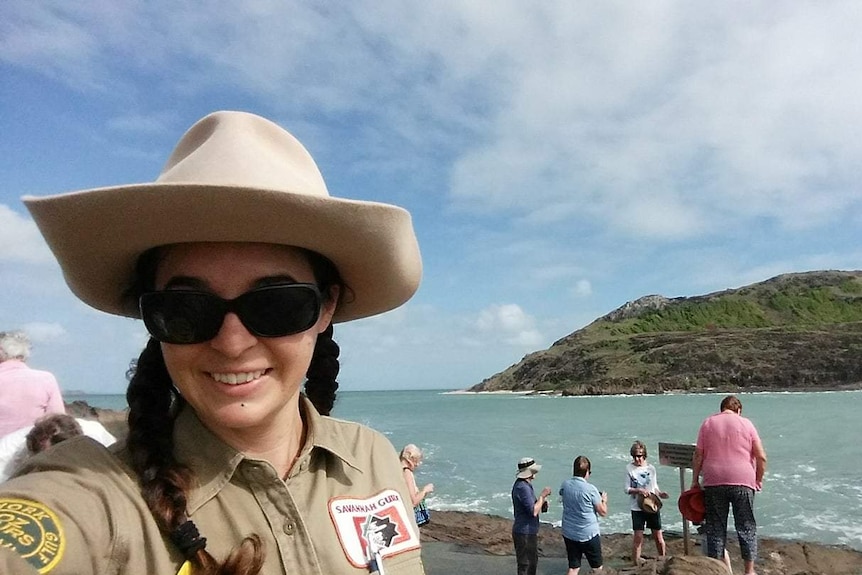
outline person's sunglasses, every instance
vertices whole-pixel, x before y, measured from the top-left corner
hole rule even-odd
[[[143,321],[151,336],[160,342],[174,344],[192,344],[206,342],[216,337],[228,312],[234,312],[248,331],[256,336],[270,338],[286,336],[304,331],[313,326],[319,317],[322,297],[315,284],[296,283],[262,287],[251,290],[231,300],[226,300],[208,292],[185,290],[169,290],[144,293],[139,297],[139,307]]]
[[[646,455],[642,453],[635,453],[632,457],[636,459],[641,458],[646,458]]]

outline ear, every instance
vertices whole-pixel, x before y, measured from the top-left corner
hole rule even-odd
[[[325,297],[322,303],[320,316],[318,320],[317,327],[318,333],[324,332],[331,323],[332,318],[336,310],[340,294],[340,286],[334,285],[329,288],[329,297]]]

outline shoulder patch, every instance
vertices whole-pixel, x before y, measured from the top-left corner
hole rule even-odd
[[[58,564],[65,550],[65,541],[63,531],[57,516],[43,504],[29,500],[9,498],[0,498],[0,547],[11,549],[15,551],[41,574],[48,573]]]
[[[399,493],[391,488],[377,494],[359,498],[347,496],[331,498],[328,503],[329,513],[348,561],[357,568],[370,568],[384,558],[420,548],[419,538],[411,527],[412,511],[408,512]]]

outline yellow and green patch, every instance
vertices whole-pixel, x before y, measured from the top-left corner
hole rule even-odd
[[[41,503],[22,499],[2,498],[0,502],[0,547],[12,549],[42,574],[50,572],[59,562],[65,550],[65,541],[63,531],[58,518],[51,510]]]

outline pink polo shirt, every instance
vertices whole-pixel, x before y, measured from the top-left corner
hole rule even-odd
[[[703,486],[732,485],[741,485],[757,489],[755,480],[756,462],[754,455],[754,447],[760,440],[758,433],[751,421],[731,411],[724,411],[707,418],[700,427],[697,440],[697,448],[703,452]]]
[[[65,413],[65,407],[58,384],[54,376],[48,372],[31,369],[23,361],[12,359],[0,363],[0,437],[20,428],[32,425],[40,417],[49,413]]]

